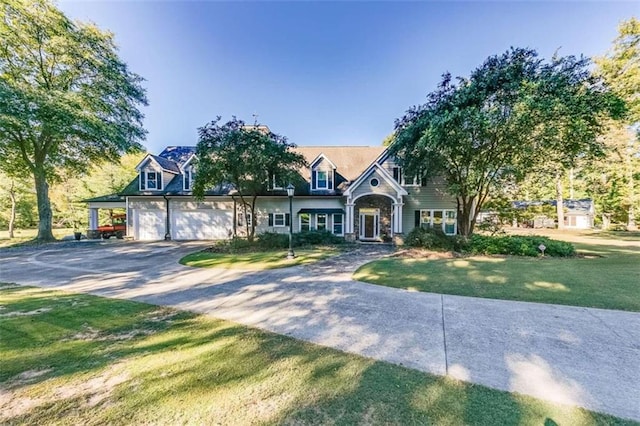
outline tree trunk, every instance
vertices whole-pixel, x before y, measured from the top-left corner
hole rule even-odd
[[[463,197],[457,200],[458,208],[458,232],[461,236],[466,237],[470,237],[473,232],[475,220],[475,217],[473,217],[474,199],[473,197],[469,198]]]
[[[632,159],[631,155],[627,155],[626,162],[626,168],[627,182],[629,194],[628,193],[629,201],[629,206],[627,211],[628,219],[627,226],[627,230],[632,231],[636,231],[638,228],[636,224],[635,217],[635,185],[633,169],[632,163]]]
[[[11,201],[11,209],[9,223],[8,227],[9,239],[14,238],[14,231],[16,216],[16,200],[15,185],[15,181],[12,180],[10,189],[9,194]]]
[[[575,169],[571,168],[569,174],[569,186],[570,184],[569,193],[569,199],[574,199],[575,196],[574,191],[574,170]]]
[[[557,215],[558,229],[565,229],[564,216],[563,193],[562,179],[562,175],[558,172],[556,175],[556,180],[555,184],[556,188],[556,207]]]
[[[52,233],[52,211],[48,192],[49,188],[46,178],[45,171],[41,168],[37,168],[34,172],[34,176],[36,191],[38,211],[39,218],[38,233],[36,238],[40,241],[51,241],[55,240]]]
[[[611,214],[607,213],[602,213],[602,229],[605,230],[609,229],[609,228],[611,224]]]

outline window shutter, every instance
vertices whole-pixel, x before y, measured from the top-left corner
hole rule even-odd
[[[421,213],[420,210],[416,210],[415,213],[415,227],[419,227],[420,225],[420,217]]]
[[[158,182],[158,186],[157,189],[159,190],[163,189],[162,180],[162,172],[160,172],[156,173],[156,174]]]
[[[146,188],[146,182],[145,177],[146,179],[146,173],[143,171],[141,171],[140,174],[140,188],[141,190],[145,190]]]
[[[316,189],[316,177],[317,173],[314,169],[312,172],[312,178],[311,187],[312,189]]]
[[[427,180],[426,176],[422,176],[420,181],[420,185],[423,187],[426,187],[427,185]]]
[[[272,227],[274,222],[273,213],[269,213],[268,218],[268,226]]]
[[[291,218],[289,213],[286,213],[285,216],[285,226],[290,226],[290,222]]]
[[[327,188],[329,189],[333,189],[333,176],[334,172],[333,170],[327,173],[328,179],[328,183]]]

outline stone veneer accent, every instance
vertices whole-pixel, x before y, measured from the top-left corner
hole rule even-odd
[[[359,215],[360,208],[375,208],[380,209],[380,236],[382,239],[385,235],[391,237],[392,233],[391,224],[392,200],[386,196],[378,195],[369,195],[360,198],[355,202],[354,211],[354,232],[356,240],[359,236]]]

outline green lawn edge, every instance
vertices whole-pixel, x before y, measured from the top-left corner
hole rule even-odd
[[[336,255],[340,252],[338,249],[330,247],[321,247],[323,248],[301,249],[295,249],[295,259],[287,259],[287,250],[254,251],[238,253],[218,253],[202,251],[188,254],[179,260],[179,263],[186,266],[202,268],[244,269],[251,270],[263,270],[283,268],[313,263]]]
[[[550,403],[526,396],[492,389],[418,371],[204,316],[148,304],[30,287],[0,286],[0,358],[0,386],[4,391],[5,405],[0,413],[0,423],[23,424],[118,424],[126,423],[182,424],[403,424],[467,424],[484,425],[507,424],[536,425],[542,424],[629,425],[638,423],[583,409]]]
[[[634,246],[612,245],[605,241],[601,244],[574,243],[580,256],[571,258],[557,258],[543,257],[533,258],[514,256],[474,256],[437,259],[419,258],[392,258],[379,260],[365,264],[354,272],[353,279],[367,283],[415,291],[493,299],[521,301],[640,312],[640,249]]]

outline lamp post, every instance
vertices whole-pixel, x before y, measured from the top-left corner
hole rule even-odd
[[[292,240],[293,238],[292,225],[293,227],[293,217],[292,202],[294,194],[295,188],[290,182],[286,188],[289,201],[289,248],[287,255],[287,259],[291,260],[295,258],[295,254],[293,250]]]

